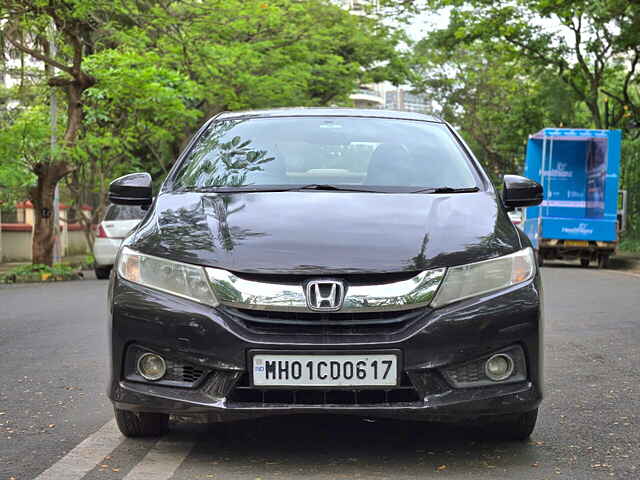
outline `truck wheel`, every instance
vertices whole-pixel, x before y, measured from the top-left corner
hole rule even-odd
[[[587,267],[589,266],[590,260],[589,258],[581,258],[580,261],[581,266],[586,268]]]
[[[168,430],[168,425],[169,415],[164,413],[142,412],[134,412],[115,408],[114,411],[117,424],[121,433],[127,437],[146,437],[159,436],[165,434]]]
[[[487,432],[496,440],[521,441],[526,441],[534,430],[536,424],[538,413],[538,409],[511,417],[508,419],[497,418],[486,425]]]
[[[107,279],[109,278],[112,267],[113,266],[98,267],[97,265],[94,269],[95,273],[97,279]]]
[[[598,257],[598,268],[603,269],[608,267],[609,257],[609,255],[605,254],[603,254]]]

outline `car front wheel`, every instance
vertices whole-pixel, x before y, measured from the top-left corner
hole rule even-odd
[[[101,267],[96,266],[94,269],[95,273],[97,279],[107,279],[109,278],[112,267],[111,266]]]
[[[168,430],[169,415],[164,413],[144,412],[133,412],[114,408],[116,421],[121,433],[127,437],[150,437],[164,435]]]

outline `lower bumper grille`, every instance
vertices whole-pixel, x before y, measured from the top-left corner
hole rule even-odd
[[[404,374],[400,385],[389,389],[336,390],[300,389],[267,389],[250,386],[247,373],[239,381],[227,399],[229,403],[267,405],[309,406],[406,406],[422,404],[422,399],[406,374]]]

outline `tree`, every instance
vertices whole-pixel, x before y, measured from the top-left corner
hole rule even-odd
[[[515,173],[521,170],[525,144],[524,140],[529,134],[549,125],[574,125],[579,114],[578,99],[568,87],[543,69],[533,66],[525,59],[519,58],[503,48],[497,49],[495,45],[477,41],[469,44],[451,43],[449,36],[434,32],[415,46],[413,63],[414,87],[432,99],[440,115],[461,130],[463,135],[491,176],[497,179],[505,173]]]
[[[64,153],[66,149],[74,147],[77,141],[82,123],[83,110],[82,93],[95,83],[95,79],[83,70],[82,64],[86,51],[85,40],[93,28],[93,18],[89,16],[85,3],[81,0],[53,0],[49,1],[3,0],[0,4],[4,26],[4,38],[15,49],[43,62],[49,74],[48,84],[63,90],[66,96],[66,124],[61,149],[48,157],[42,156],[35,162],[30,163],[30,169],[36,177],[36,185],[29,189],[29,196],[34,206],[35,220],[32,253],[33,263],[51,265],[53,260],[54,227],[52,214],[55,188],[60,180],[73,171],[74,167]],[[60,46],[59,54],[49,39]],[[53,75],[54,69],[60,70],[61,75]]]
[[[48,112],[43,108],[35,107],[24,111],[17,112],[10,122],[4,122],[0,129],[0,203],[12,204],[24,198],[24,194],[35,181],[31,166],[48,158],[49,137],[50,129]]]
[[[92,226],[100,221],[106,205],[107,188],[113,178],[135,170],[148,170],[160,178],[168,172],[173,140],[181,134],[185,126],[193,127],[201,112],[189,107],[197,100],[197,86],[182,74],[162,66],[158,55],[121,49],[109,49],[92,55],[85,60],[85,68],[96,80],[96,84],[85,92],[83,98],[85,114],[80,138],[70,155],[77,168],[67,177],[67,186],[76,207],[89,202],[92,196],[97,197],[97,206],[88,217],[80,216],[79,221],[83,225],[89,246],[93,245],[94,233]]]
[[[37,180],[29,195],[37,212],[32,255],[35,262],[51,264],[53,241],[53,194],[59,179],[66,178],[75,204],[80,205],[92,191],[100,196],[99,206],[103,205],[106,182],[114,175],[138,168],[165,173],[197,126],[198,120],[227,109],[297,105],[322,105],[345,102],[349,93],[362,81],[401,80],[404,74],[402,60],[395,48],[402,36],[375,19],[352,15],[326,0],[187,0],[179,2],[169,0],[0,0],[0,9],[5,45],[44,63],[48,85],[64,93],[64,134],[58,150],[28,165]],[[90,223],[81,218],[91,241]]]
[[[450,22],[447,28],[433,35],[455,55],[460,49],[475,48],[481,58],[491,59],[491,52],[497,52],[513,61],[524,62],[525,77],[517,74],[510,83],[516,87],[520,85],[530,98],[530,104],[535,110],[541,98],[554,98],[554,102],[545,104],[546,126],[552,125],[623,130],[623,150],[621,170],[621,187],[627,189],[630,194],[629,215],[631,228],[626,237],[640,235],[640,204],[632,200],[640,195],[640,187],[637,181],[637,173],[640,169],[640,88],[640,3],[620,0],[427,0],[428,9],[450,8]],[[572,112],[573,123],[557,123],[559,105],[567,112]],[[529,89],[532,81],[538,84],[537,91],[548,93],[542,97],[533,95]],[[514,98],[506,96],[501,101],[511,112]],[[496,123],[506,130],[509,126],[507,114],[505,119],[498,117]],[[493,63],[494,69],[502,70],[504,63]],[[487,80],[494,72],[493,67],[486,72]],[[469,129],[481,128],[471,122]],[[484,117],[487,112],[485,104],[481,109]],[[500,129],[493,134],[500,136]],[[527,112],[523,110],[521,120]]]
[[[603,0],[596,2],[589,0],[429,0],[431,8],[453,7],[448,33],[458,43],[470,43],[478,40],[491,44],[501,44],[540,68],[545,68],[566,84],[588,109],[592,126],[596,128],[622,128],[634,136],[640,134],[632,129],[634,120],[636,124],[640,122],[640,98],[634,86],[637,82],[640,66],[640,4],[624,0]]]
[[[345,102],[349,93],[361,82],[387,80],[400,82],[405,72],[396,47],[402,36],[375,19],[350,14],[327,1],[319,0],[204,0],[200,2],[142,2],[131,4],[127,16],[134,25],[118,34],[118,42],[157,53],[164,64],[184,73],[200,86],[202,97],[198,107],[206,118],[222,110],[296,105],[309,106]]]

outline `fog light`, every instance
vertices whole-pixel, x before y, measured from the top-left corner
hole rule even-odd
[[[137,369],[141,376],[148,380],[153,381],[161,379],[166,374],[166,363],[162,357],[153,353],[145,353],[139,357],[137,364]]]
[[[496,354],[488,359],[485,365],[485,373],[492,381],[503,381],[510,377],[514,369],[514,363],[511,357],[505,354]]]

